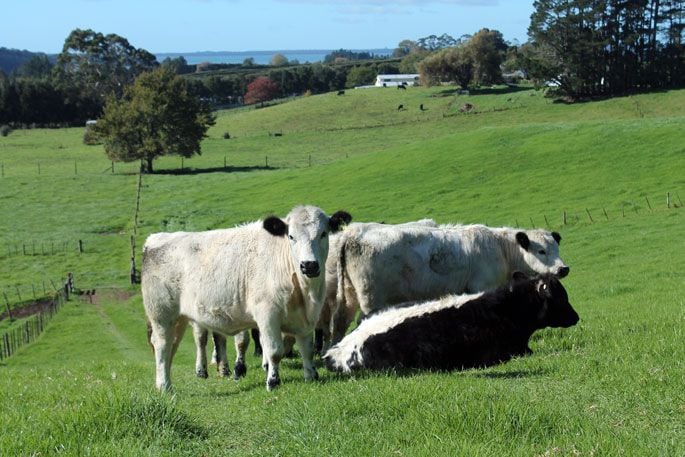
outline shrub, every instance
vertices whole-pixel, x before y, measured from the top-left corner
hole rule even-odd
[[[0,126],[0,136],[4,137],[8,136],[12,129],[11,128],[9,125],[4,125]]]
[[[85,130],[83,140],[84,144],[89,145],[95,145],[100,144],[99,138],[93,128],[87,127]]]

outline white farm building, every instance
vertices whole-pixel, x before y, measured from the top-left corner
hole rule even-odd
[[[413,86],[419,84],[419,74],[379,74],[376,79],[375,86],[380,87],[387,87],[405,85]]]

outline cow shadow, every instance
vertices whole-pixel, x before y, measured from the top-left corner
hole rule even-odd
[[[162,169],[156,170],[151,174],[156,175],[198,175],[210,173],[241,173],[259,171],[269,171],[278,169],[278,167],[268,166],[260,165],[262,166],[242,166],[234,167],[235,166],[204,168],[202,169],[196,168],[170,169]]]

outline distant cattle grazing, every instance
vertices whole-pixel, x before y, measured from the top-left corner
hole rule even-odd
[[[308,380],[319,377],[312,361],[312,334],[324,300],[325,288],[325,273],[323,268],[328,254],[328,234],[337,231],[352,218],[342,210],[329,217],[321,209],[311,206],[297,206],[283,219],[272,216],[260,221],[235,228],[192,233],[185,232],[152,234],[146,240],[143,251],[142,294],[146,314],[150,324],[150,341],[154,349],[156,365],[156,387],[168,391],[171,387],[171,364],[188,322],[192,321],[202,328],[225,335],[234,335],[255,327],[259,329],[265,358],[268,362],[266,386],[269,391],[280,384],[279,363],[283,355],[282,331],[295,335],[303,360],[304,377]]]
[[[445,225],[437,227],[414,225],[351,224],[334,242],[327,264],[329,273],[334,267],[337,281],[334,287],[327,286],[327,302],[335,289],[336,299],[330,317],[331,342],[335,343],[341,339],[359,308],[366,315],[397,303],[434,299],[446,294],[479,292],[505,284],[515,270],[529,274],[550,273],[563,277],[571,271],[558,255],[561,237],[558,233],[541,230],[521,230],[510,228],[492,228],[481,225]],[[329,277],[326,282],[331,283],[334,279]]]
[[[338,96],[345,95],[345,90],[339,90],[337,93]]]
[[[398,85],[397,88],[399,90],[406,90],[406,86],[404,82],[403,84]]]
[[[446,296],[438,300],[384,310],[365,320],[339,343],[328,350],[324,358],[326,366],[331,371],[348,372],[361,369],[420,369],[449,370],[488,366],[507,361],[513,357],[532,353],[527,344],[534,331],[548,327],[570,327],[579,321],[578,315],[569,302],[566,291],[556,276],[549,274],[528,278],[521,273],[515,274],[512,283],[484,293]]]
[[[399,111],[404,110],[404,106],[405,105],[401,104],[399,106],[398,104],[397,111]]]
[[[424,105],[422,104],[420,104],[420,111],[424,111],[425,109],[424,110]]]

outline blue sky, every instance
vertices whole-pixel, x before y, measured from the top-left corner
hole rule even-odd
[[[128,39],[132,45],[154,52],[229,51],[265,50],[393,48],[403,39],[416,39],[433,34],[447,33],[456,38],[467,33],[472,34],[484,27],[500,30],[506,40],[525,42],[533,0],[396,0],[392,1],[370,0],[165,0],[17,0],[4,2],[0,19],[0,46],[58,54],[69,32],[76,28],[91,29],[105,34],[115,33]]]

